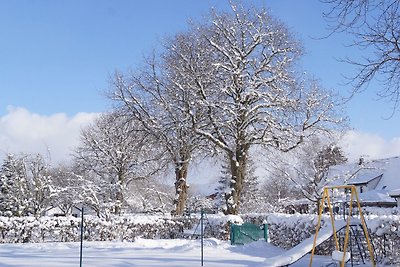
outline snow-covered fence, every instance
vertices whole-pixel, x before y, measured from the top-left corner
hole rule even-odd
[[[204,237],[213,237],[222,240],[228,240],[230,237],[230,228],[231,224],[240,224],[244,222],[240,216],[232,215],[210,214],[204,214]],[[183,221],[185,229],[189,229],[185,232],[190,236],[190,232],[194,233],[196,229],[200,227],[200,214],[193,214],[189,217],[176,217],[175,220]],[[199,231],[196,232],[199,233]]]

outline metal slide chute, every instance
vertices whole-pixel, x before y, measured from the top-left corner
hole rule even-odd
[[[333,234],[332,224],[328,223],[328,225],[320,230],[317,238],[316,239],[312,236],[304,240],[300,243],[292,248],[279,255],[269,258],[265,259],[263,266],[266,267],[270,267],[287,266],[292,264],[296,262],[312,251],[314,244],[317,246],[321,244],[325,241],[331,238]],[[337,231],[343,230],[345,226],[345,222],[341,221],[336,223],[336,227]]]

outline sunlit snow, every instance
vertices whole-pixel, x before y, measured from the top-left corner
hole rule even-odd
[[[138,266],[142,267],[153,266],[167,266],[174,267],[201,266],[201,240],[184,240],[180,239],[170,240],[153,240],[139,239],[134,242],[85,242],[83,246],[83,255],[82,266],[88,267],[113,266],[123,267],[126,266]],[[80,248],[79,243],[41,243],[37,244],[0,244],[0,266],[6,266],[33,267],[37,266],[44,267],[48,267],[79,266],[79,262]],[[264,260],[268,257],[272,257],[281,254],[284,250],[273,246],[263,241],[259,241],[254,243],[243,246],[231,246],[229,241],[222,241],[215,239],[204,239],[204,266],[230,266],[234,267],[245,266],[264,266]],[[295,267],[308,266],[309,257],[306,257],[291,266]],[[317,257],[315,263],[327,261],[328,257]]]

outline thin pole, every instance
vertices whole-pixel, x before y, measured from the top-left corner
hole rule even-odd
[[[204,242],[203,243],[204,236],[203,223],[203,219],[204,213],[202,208],[201,211],[201,220],[200,218],[201,222],[200,221],[201,225],[201,266],[204,266],[204,252],[203,248]]]
[[[368,230],[363,213],[361,207],[359,199],[358,193],[354,185],[354,189],[357,202],[357,208],[358,206],[361,221],[365,237],[366,237],[367,244],[370,256],[372,262],[372,266],[375,267],[376,265],[374,254],[371,241],[369,235]]]
[[[325,204],[325,200],[326,196],[328,193],[327,189],[324,189],[323,195],[321,201],[319,208],[318,219],[316,230],[314,237],[313,245],[310,258],[309,267],[312,267],[313,256],[314,256],[318,234],[319,231],[321,226],[321,220],[322,216],[323,208]]]
[[[81,225],[80,242],[80,267],[82,267],[82,262],[83,246],[83,239],[84,227],[83,223],[84,225],[84,209],[82,206],[81,213]]]
[[[335,224],[335,220],[332,207],[331,201],[329,196],[329,192],[330,191],[326,190],[326,197],[329,211],[331,220],[332,227],[334,240],[335,242],[336,250],[339,250],[339,244],[337,235],[336,230]],[[333,188],[332,190],[332,198],[333,196]]]
[[[347,221],[345,236],[343,247],[343,254],[341,264],[341,265],[339,266],[344,267],[346,263],[345,260],[347,249],[349,238],[350,226],[351,222],[352,210],[354,193],[356,189],[353,187],[351,188],[351,193],[349,205],[349,211]]]

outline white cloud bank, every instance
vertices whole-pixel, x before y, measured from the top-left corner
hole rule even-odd
[[[94,120],[99,115],[96,113],[78,113],[72,117],[68,117],[65,113],[59,113],[48,116],[41,115],[33,113],[24,108],[18,107],[8,107],[5,115],[0,117],[0,158],[9,153],[39,153],[50,157],[53,163],[69,160],[72,149],[78,144],[81,129]]]
[[[79,113],[71,117],[63,113],[59,113],[48,116],[41,115],[33,113],[24,108],[18,107],[8,107],[6,115],[0,117],[0,159],[7,153],[40,153],[44,155],[50,155],[53,163],[69,160],[71,151],[78,143],[81,129],[94,120],[99,114],[97,113]],[[378,135],[356,131],[350,131],[341,139],[341,145],[350,161],[354,161],[358,160],[360,156],[365,156],[369,159],[375,159],[396,156],[400,156],[400,136],[389,140],[385,139]]]
[[[388,140],[376,134],[367,133],[359,131],[348,131],[344,136],[341,141],[341,145],[347,156],[350,161],[356,161],[362,156],[368,159],[375,159],[386,158],[396,156],[400,156],[400,136]]]

